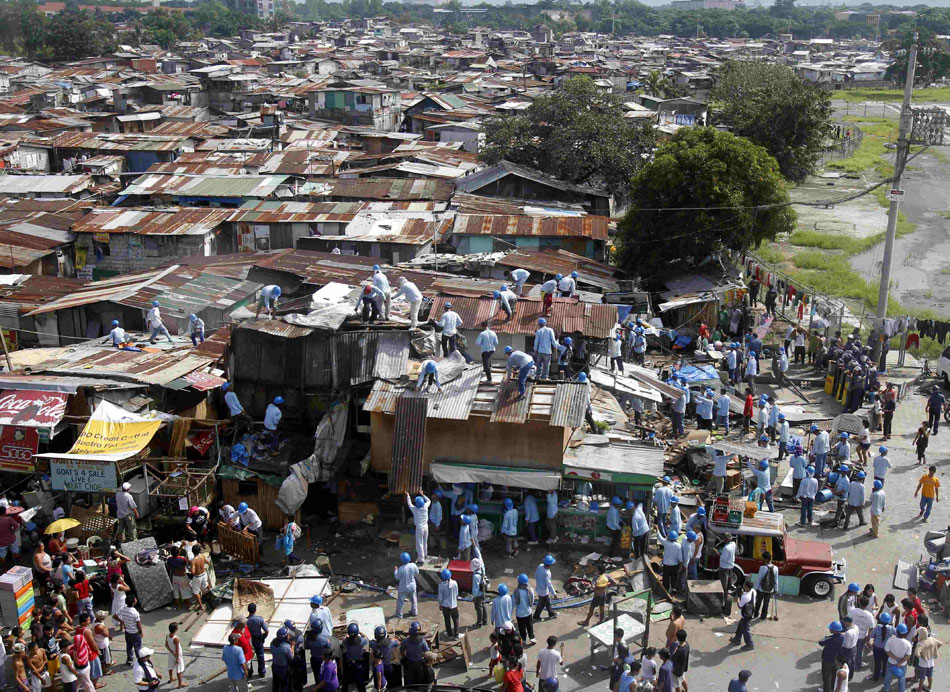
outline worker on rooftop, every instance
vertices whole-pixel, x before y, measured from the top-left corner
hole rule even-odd
[[[195,314],[193,312],[189,317],[189,335],[195,347],[197,347],[199,339],[202,344],[205,340],[205,322]]]
[[[558,285],[558,289],[560,293],[560,297],[569,298],[573,296],[576,291],[576,280],[578,275],[576,271],[572,271],[569,275],[561,278]]]
[[[479,348],[484,372],[487,382],[492,383],[491,364],[491,360],[498,346],[498,338],[495,332],[491,329],[490,322],[487,321],[483,323],[483,330],[476,339],[476,344]]]
[[[275,317],[278,301],[282,292],[280,287],[276,285],[267,285],[262,288],[259,296],[255,318],[259,318],[262,309],[266,310],[271,318]]]
[[[110,332],[110,336],[113,346],[120,348],[130,343],[130,341],[124,329],[121,328],[118,320],[112,320],[112,326],[113,328]]]
[[[450,355],[453,351],[457,350],[457,343],[458,329],[463,326],[463,322],[460,316],[456,312],[452,310],[452,303],[446,302],[444,306],[444,312],[436,324],[442,329],[441,340],[441,344],[443,357]]]
[[[154,345],[156,337],[160,332],[165,335],[169,343],[172,342],[170,335],[162,320],[160,312],[160,304],[157,300],[152,302],[152,307],[149,311],[146,320],[147,325],[151,330],[149,342]]]
[[[557,341],[555,331],[547,325],[547,320],[543,317],[538,320],[538,329],[536,330],[534,342],[535,354],[535,358],[538,365],[538,378],[545,380],[549,378],[550,367],[551,361]]]
[[[519,393],[521,397],[525,396],[527,379],[535,365],[533,358],[529,355],[520,350],[516,351],[507,345],[504,350],[507,357],[507,365],[505,378],[509,379],[514,372],[517,371]]]
[[[513,270],[506,270],[504,273],[505,278],[514,282],[514,292],[519,296],[523,295],[523,288],[530,275],[529,271],[522,268],[517,268]]]
[[[499,306],[506,314],[506,321],[509,321],[513,318],[518,298],[516,294],[510,290],[507,284],[502,284],[499,289],[493,292],[493,297],[499,301]]]
[[[545,317],[549,313],[553,303],[553,298],[555,293],[562,278],[563,278],[561,274],[557,274],[554,278],[544,282],[540,287],[542,299],[542,313]]]
[[[400,277],[398,281],[399,283],[399,289],[392,296],[392,300],[402,297],[409,302],[410,312],[410,327],[414,329],[418,324],[418,316],[422,301],[422,293],[415,284],[404,277]]]
[[[442,390],[437,365],[434,360],[429,359],[423,362],[417,382],[416,390],[421,390],[428,391],[430,386],[434,384],[440,393]]]
[[[387,277],[378,264],[373,266],[373,273],[371,280],[374,286],[381,291],[383,295],[382,308],[382,314],[384,319],[389,320],[391,310],[392,294],[390,284]]]
[[[354,312],[361,313],[361,321],[372,323],[379,318],[383,301],[385,296],[379,289],[372,285],[364,285],[357,299],[356,306]]]

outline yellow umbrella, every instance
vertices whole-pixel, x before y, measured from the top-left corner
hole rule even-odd
[[[55,521],[49,524],[45,531],[46,534],[52,534],[64,532],[81,524],[79,520],[73,518],[67,517]]]

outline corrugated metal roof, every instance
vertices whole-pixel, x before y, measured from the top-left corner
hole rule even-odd
[[[361,200],[373,199],[378,200],[433,200],[446,201],[451,198],[455,186],[450,182],[439,180],[416,179],[345,179],[333,181],[333,186],[329,194],[334,197],[343,197]]]
[[[607,264],[600,263],[580,255],[575,254],[562,249],[550,250],[540,251],[519,250],[509,253],[495,263],[506,267],[521,268],[553,276],[559,273],[566,276],[572,271],[577,271],[579,282],[599,287],[607,291],[617,291],[620,285],[615,277],[619,272],[617,268]]]
[[[538,328],[537,321],[542,315],[542,302],[537,298],[522,297],[518,301],[513,319],[507,320],[496,299],[489,297],[472,298],[465,297],[435,296],[429,313],[435,320],[441,316],[446,302],[451,302],[453,311],[459,314],[466,329],[480,329],[484,322],[489,321],[493,330],[498,333],[527,335],[535,333]],[[559,334],[582,333],[590,338],[607,339],[617,320],[617,305],[578,302],[573,299],[560,299],[556,298],[546,319],[547,325]]]
[[[103,151],[173,151],[183,148],[188,138],[179,136],[139,134],[114,134],[94,132],[66,132],[52,139],[52,145],[57,148],[76,149],[85,149]]]
[[[270,200],[250,200],[242,205],[240,209],[231,213],[229,221],[261,224],[276,223],[316,223],[329,222],[348,223],[366,206],[363,202],[329,202],[325,203],[285,202]]]
[[[117,350],[111,347],[83,346],[76,349],[81,358],[53,361],[48,364],[36,364],[33,369],[79,375],[86,373],[93,375],[115,375],[120,374],[148,384],[164,384],[202,368],[206,367],[213,362],[213,357],[194,354],[178,349],[155,352]]]
[[[576,428],[584,424],[586,410],[590,401],[589,388],[587,384],[581,383],[560,383],[557,387],[551,410],[550,425],[555,426]]]
[[[73,231],[79,233],[133,233],[139,235],[203,235],[212,231],[230,218],[232,211],[225,209],[174,208],[160,210],[110,207],[93,210],[73,224]]]
[[[156,174],[143,174],[120,193],[126,195],[173,195],[185,197],[225,197],[230,198],[253,197],[267,197],[272,195],[280,185],[284,185],[288,177],[282,175],[260,176],[187,176]]]
[[[28,175],[11,174],[0,176],[0,195],[37,194],[52,194],[71,195],[88,189],[93,183],[92,177],[88,175]]]
[[[545,217],[521,215],[477,215],[459,214],[456,218],[453,233],[459,235],[525,236],[530,237],[573,237],[590,238],[596,240],[607,240],[609,218],[600,216],[563,216]]]
[[[530,383],[527,385],[526,394],[522,397],[519,392],[518,382],[514,380],[505,380],[502,384],[497,398],[495,408],[490,419],[493,423],[497,422],[522,424],[527,420],[529,413],[534,384]]]
[[[374,362],[374,377],[388,379],[401,377],[406,371],[409,355],[409,337],[408,332],[400,331],[378,332]]]
[[[358,385],[383,377],[393,378],[401,376],[405,371],[408,360],[409,332],[400,330],[396,332],[381,332],[363,331],[338,333],[333,336],[331,351],[335,386],[342,387]],[[382,353],[383,357],[381,363],[377,363],[377,356]]]
[[[251,322],[243,322],[240,326],[241,329],[247,329],[285,338],[298,338],[311,334],[315,330],[308,328],[290,324],[281,320],[263,319]]]
[[[396,414],[393,432],[392,458],[391,471],[389,477],[389,488],[391,493],[413,493],[421,490],[423,471],[423,451],[425,438],[426,414],[428,402],[424,395],[416,392],[405,391],[396,402]]]

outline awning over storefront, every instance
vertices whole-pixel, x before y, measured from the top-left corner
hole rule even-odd
[[[550,490],[559,488],[561,478],[560,474],[552,471],[544,471],[507,467],[444,463],[430,463],[429,470],[432,478],[441,483],[487,483],[539,490]]]
[[[608,443],[604,444],[584,444],[568,449],[564,456],[563,471],[564,479],[579,479],[650,487],[663,475],[664,449],[646,444],[629,444]]]

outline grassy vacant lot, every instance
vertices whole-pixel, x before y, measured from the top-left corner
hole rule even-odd
[[[833,98],[855,103],[862,103],[866,101],[893,102],[901,102],[903,98],[903,89],[855,89],[831,92]],[[950,87],[927,89],[917,89],[913,91],[913,101],[918,102],[939,102],[950,101]]]
[[[893,166],[881,157],[889,151],[884,144],[891,143],[896,143],[898,135],[898,122],[881,118],[864,118],[849,116],[847,120],[861,122],[860,127],[863,133],[863,137],[861,145],[850,158],[830,162],[827,167],[831,169],[853,174],[859,174],[872,171],[882,178],[890,177],[893,173]]]

